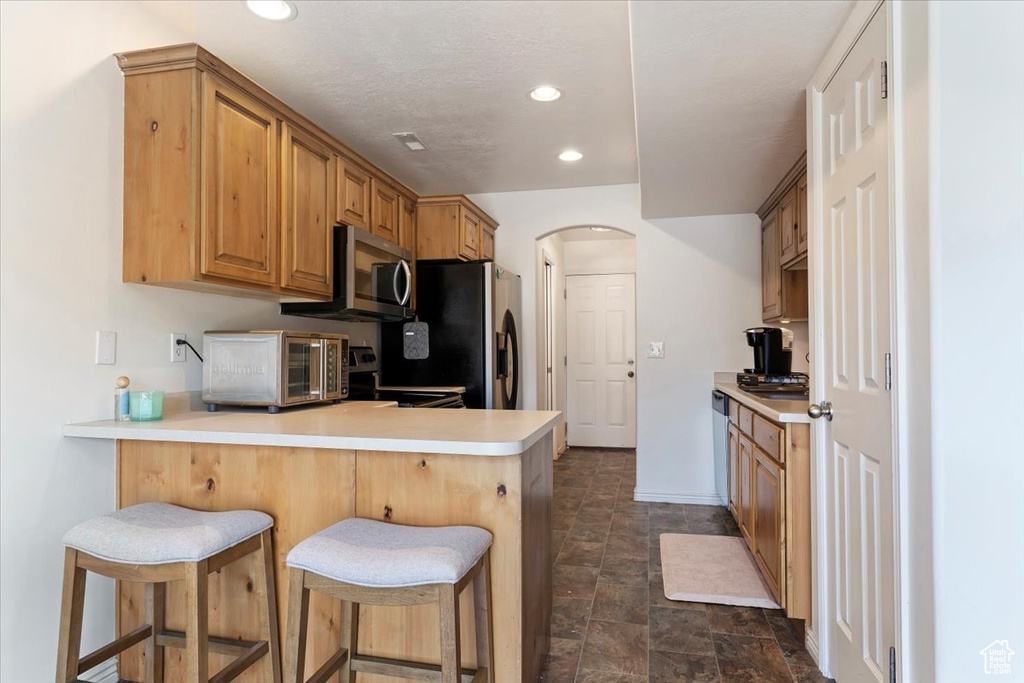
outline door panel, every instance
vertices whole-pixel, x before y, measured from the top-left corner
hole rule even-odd
[[[735,424],[730,422],[728,429],[728,466],[729,500],[728,507],[735,520],[739,523],[739,498],[740,478],[739,455],[739,432]]]
[[[754,556],[776,600],[783,605],[782,586],[784,549],[783,542],[784,474],[780,466],[755,446],[754,453],[753,488],[754,526]]]
[[[633,274],[605,275],[570,276],[566,278],[567,352],[568,363],[567,382],[567,409],[568,443],[573,446],[617,447],[632,448],[636,443],[635,289]]]
[[[885,382],[885,355],[891,346],[887,106],[880,96],[880,70],[886,54],[887,17],[885,10],[878,11],[823,94],[822,125],[828,143],[820,150],[823,173],[822,194],[825,219],[822,226],[824,305],[823,333],[826,386],[823,398],[833,403],[833,421],[817,423],[828,442],[825,475],[830,495],[825,508],[832,518],[827,539],[834,565],[827,580],[834,603],[834,675],[842,681],[885,681],[888,677],[888,650],[895,643],[892,404]]]
[[[271,285],[275,282],[278,233],[277,198],[277,121],[275,113],[257,101],[208,74],[204,74],[202,182],[206,185],[204,210],[202,216],[202,274]]]
[[[782,316],[782,297],[778,226],[778,212],[772,212],[762,223],[762,256],[761,260],[762,274],[762,320],[769,321]]]
[[[336,156],[337,178],[336,217],[337,222],[370,231],[371,193],[370,176],[356,165],[348,162],[340,156]]]
[[[752,443],[742,432],[738,437],[739,449],[739,501],[738,506],[739,518],[738,523],[742,534],[749,546],[753,547],[754,524],[752,490],[753,484],[754,448]]]
[[[332,237],[335,195],[335,166],[330,148],[324,143],[301,130],[285,123],[282,136],[282,254],[281,287],[324,295],[331,294]]]
[[[375,179],[371,179],[372,197],[372,207],[371,214],[374,234],[395,244],[399,244],[399,236],[398,229],[399,217],[398,194]]]
[[[797,191],[795,186],[781,199],[778,210],[781,253],[781,262],[786,263],[797,256],[798,229],[797,216]]]

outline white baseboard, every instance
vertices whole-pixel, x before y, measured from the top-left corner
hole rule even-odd
[[[678,493],[658,491],[643,491],[635,488],[634,495],[634,500],[640,502],[658,502],[688,504],[707,505],[722,506],[723,504],[721,500],[717,494],[697,493]]]
[[[808,628],[805,632],[805,647],[815,663],[819,665],[820,669],[819,650],[818,640],[815,631]]]
[[[114,657],[107,660],[90,670],[79,676],[79,680],[88,681],[91,683],[117,683],[120,679],[118,671],[118,665],[117,658]]]

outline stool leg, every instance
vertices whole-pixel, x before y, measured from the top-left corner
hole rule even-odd
[[[356,683],[356,672],[352,670],[352,659],[357,653],[360,604],[352,602],[345,601],[343,605],[342,628],[342,644],[348,651],[348,656],[340,671],[340,679],[342,683]]]
[[[304,668],[306,656],[306,643],[309,600],[309,591],[304,585],[305,572],[301,569],[289,568],[289,579],[288,610],[284,651],[284,683],[305,683]]]
[[[166,583],[155,583],[146,585],[147,621],[152,626],[152,635],[147,639],[145,647],[146,673],[146,680],[152,683],[163,683],[164,665],[164,647],[157,643],[157,637],[165,629],[166,589]]]
[[[70,683],[77,680],[81,641],[85,587],[86,570],[77,566],[77,551],[71,548],[65,548],[65,558],[61,612],[59,629],[56,683]]]
[[[459,683],[461,676],[459,594],[455,584],[440,584],[439,589],[440,625],[441,641],[441,683]]]
[[[208,566],[206,560],[188,566],[186,573],[186,683],[208,683],[209,678],[208,663]]]
[[[262,532],[260,549],[256,561],[255,580],[260,620],[260,637],[268,642],[268,653],[264,657],[262,663],[264,681],[271,680],[275,683],[282,683],[282,676],[280,654],[280,644],[278,624],[273,551],[271,529]]]
[[[489,549],[484,555],[482,566],[473,580],[475,611],[475,626],[477,649],[477,668],[487,666],[487,683],[495,683],[494,667],[493,634],[492,609],[490,582]]]

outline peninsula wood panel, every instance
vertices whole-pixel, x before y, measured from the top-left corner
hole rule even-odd
[[[281,287],[325,295],[332,293],[332,238],[336,196],[336,168],[331,149],[322,141],[289,123],[285,122],[282,127],[281,204],[282,260]]]
[[[118,508],[155,500],[203,510],[255,509],[274,517],[275,578],[280,632],[284,638],[288,587],[285,559],[292,547],[304,538],[354,513],[355,455],[354,451],[161,442],[119,441],[118,446]],[[255,555],[236,562],[209,576],[210,634],[228,638],[257,639],[259,624],[254,583]],[[340,647],[341,604],[324,596],[313,596],[310,606],[309,650],[307,668],[324,661]],[[145,622],[144,585],[120,582],[117,618],[119,635],[124,635]],[[184,631],[184,586],[177,581],[167,585],[167,628]],[[120,678],[139,681],[145,680],[144,645],[140,644],[120,655]],[[165,682],[185,681],[184,650],[165,649]],[[210,655],[211,674],[231,662],[231,656]],[[262,668],[253,666],[236,681],[261,681]]]
[[[494,535],[491,557],[495,668],[497,682],[536,681],[547,652],[550,629],[549,618],[552,600],[550,527],[551,503],[551,434],[519,456],[475,458],[470,468],[466,456],[453,455],[358,451],[356,470],[356,516],[418,526],[471,525],[487,529]],[[438,605],[423,605],[404,608],[364,606],[360,614],[360,651],[373,655],[411,659],[435,664],[441,662]],[[463,667],[476,666],[472,590],[465,590],[460,601]],[[360,675],[358,683],[391,683],[390,677]]]

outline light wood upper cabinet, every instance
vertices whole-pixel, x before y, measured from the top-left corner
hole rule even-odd
[[[205,208],[202,218],[202,273],[255,283],[273,284],[276,277],[277,237],[277,116],[271,109],[210,74],[203,74],[203,145],[202,173],[204,182]]]
[[[416,202],[405,197],[400,197],[400,202],[401,210],[399,216],[399,245],[409,250],[415,255],[416,245],[416,219],[417,213]]]
[[[420,197],[417,208],[417,258],[433,260],[439,259],[472,261],[477,260],[490,260],[494,258],[494,233],[498,226],[494,220],[464,196]]]
[[[365,230],[370,230],[371,192],[371,176],[358,166],[337,155],[337,180],[336,219],[339,224],[350,225]]]
[[[395,191],[381,183],[376,178],[371,178],[371,217],[374,234],[395,244],[399,244],[399,200],[398,195]]]
[[[125,80],[123,281],[276,300],[293,297],[326,300],[331,296],[333,225],[338,222],[359,226],[396,243],[400,238],[399,194],[416,204],[416,194],[265,90],[195,43],[135,51],[116,55]]]
[[[482,223],[480,218],[472,211],[464,207],[460,208],[460,234],[459,249],[460,255],[467,260],[476,260],[480,258],[480,247]]]
[[[332,293],[332,240],[336,195],[336,165],[331,148],[325,142],[285,122],[282,133],[281,198],[282,267],[280,284],[284,288],[326,295]]]
[[[796,199],[797,205],[797,256],[806,256],[808,249],[808,208],[807,175],[805,171],[797,182],[796,189],[797,195]]]
[[[773,212],[762,221],[762,247],[761,251],[762,285],[762,316],[764,320],[776,319],[781,316],[782,312],[781,274],[778,229],[778,216],[777,212]]]
[[[755,446],[752,484],[753,514],[753,549],[755,559],[777,601],[784,605],[782,596],[784,545],[784,521],[783,517],[784,501],[784,472],[779,464]]]
[[[787,263],[797,256],[798,225],[797,220],[797,191],[795,185],[785,194],[778,207],[778,218],[781,254],[781,263]]]
[[[808,318],[808,292],[807,249],[808,240],[806,159],[802,156],[757,211],[762,221],[762,318],[765,323],[803,321]]]

